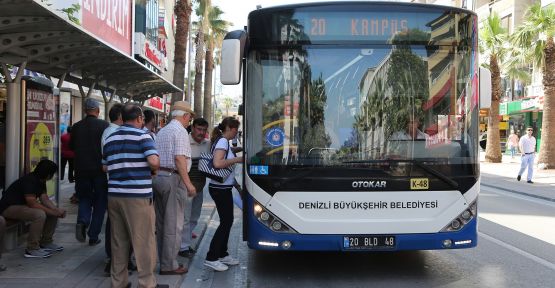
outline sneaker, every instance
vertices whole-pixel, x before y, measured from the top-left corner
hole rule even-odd
[[[86,240],[86,228],[85,224],[81,223],[77,223],[76,226],[75,236],[78,241],[81,242],[85,242]]]
[[[222,263],[231,266],[240,264],[239,263],[239,261],[231,256],[229,255],[223,258],[221,258],[218,260]]]
[[[64,249],[64,247],[60,245],[53,243],[47,243],[49,244],[40,245],[40,247],[44,250],[48,252],[61,251],[65,250]]]
[[[24,257],[29,258],[46,258],[51,256],[53,254],[49,251],[44,250],[46,249],[35,249],[33,250],[25,249],[25,252]]]
[[[187,258],[192,258],[196,252],[193,248],[189,247],[188,249],[180,251],[178,253],[179,256]]]
[[[220,260],[212,261],[205,260],[204,263],[204,265],[211,268],[216,271],[224,271],[228,270],[228,266],[222,263]]]
[[[520,181],[521,179],[521,175],[518,175],[517,177],[517,181]]]
[[[533,184],[534,182],[532,180],[528,180],[527,183]]]

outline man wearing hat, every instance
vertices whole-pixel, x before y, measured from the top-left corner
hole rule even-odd
[[[88,233],[89,239],[89,245],[93,246],[100,243],[99,234],[101,231],[107,206],[107,177],[102,168],[102,163],[101,140],[103,132],[109,125],[109,123],[98,118],[100,111],[99,106],[99,102],[91,98],[87,98],[84,107],[86,117],[73,125],[71,133],[70,147],[74,152],[75,191],[79,200],[78,212],[76,228],[76,239],[81,242],[85,242]]]
[[[160,158],[160,170],[153,180],[153,185],[155,197],[156,221],[156,232],[161,275],[175,275],[187,273],[188,269],[177,262],[177,258],[180,247],[182,231],[184,223],[184,209],[189,197],[196,196],[196,190],[188,175],[191,165],[191,148],[187,128],[194,114],[189,103],[185,101],[178,101],[173,104],[171,114],[172,120],[157,133],[156,148]]]

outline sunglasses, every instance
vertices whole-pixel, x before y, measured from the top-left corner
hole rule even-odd
[[[527,131],[533,131],[533,129],[527,129]]]

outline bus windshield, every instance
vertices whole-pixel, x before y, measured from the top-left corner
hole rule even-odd
[[[477,127],[472,127],[471,117],[477,117],[473,113],[466,92],[467,87],[455,87],[451,76],[455,74],[466,83],[470,77],[469,66],[462,62],[454,64],[456,58],[469,59],[471,51],[458,51],[458,58],[450,49],[439,46],[398,46],[375,45],[362,47],[326,46],[304,46],[298,49],[272,48],[253,50],[249,56],[248,76],[249,80],[246,117],[250,119],[247,133],[254,136],[246,140],[251,162],[272,165],[349,166],[361,164],[381,163],[385,160],[438,160],[451,163],[467,163],[475,158],[476,150],[469,138],[475,136]],[[432,60],[435,65],[430,69]]]

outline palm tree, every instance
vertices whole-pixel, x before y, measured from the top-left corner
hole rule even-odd
[[[495,163],[500,163],[502,159],[499,128],[499,107],[501,96],[501,83],[500,62],[502,62],[506,53],[508,35],[506,29],[502,27],[500,19],[497,14],[494,13],[487,18],[480,32],[480,49],[482,54],[489,58],[489,68],[491,72],[492,94],[492,99],[488,117],[487,138],[485,161]]]
[[[542,8],[540,2],[529,7],[524,18],[525,20],[517,29],[512,39],[514,44],[520,48],[525,49],[527,58],[533,61],[535,68],[542,69],[543,77],[542,82],[544,89],[544,103],[541,134],[541,141],[538,162],[538,166],[548,169],[555,169],[555,127],[555,46],[554,42],[555,30],[555,9],[551,6]]]
[[[174,67],[173,81],[174,85],[183,90],[184,90],[186,56],[187,50],[186,44],[187,42],[189,29],[190,17],[192,9],[190,0],[178,0],[174,8],[174,12],[176,16],[176,27],[175,44]],[[171,104],[175,103],[176,101],[183,100],[183,92],[173,93],[171,100]]]
[[[203,65],[205,56],[205,42],[204,38],[207,33],[208,25],[208,15],[211,9],[211,0],[198,0],[199,4],[196,9],[196,14],[200,17],[197,23],[196,43],[195,66],[194,93],[194,110],[198,116],[203,115],[202,105],[203,105],[202,83],[203,79]]]
[[[218,6],[213,6],[208,16],[209,30],[209,34],[205,35],[207,42],[205,65],[204,94],[203,117],[205,119],[209,122],[209,127],[211,127],[212,101],[212,87],[213,81],[212,74],[214,67],[214,56],[213,54],[215,47],[221,47],[223,38],[227,32],[227,28],[230,24],[230,23],[221,19],[223,12]]]
[[[228,97],[227,97],[222,100],[222,105],[224,106],[226,113],[225,113],[227,118],[229,115],[229,108],[231,108],[232,107],[234,102],[232,98]]]

